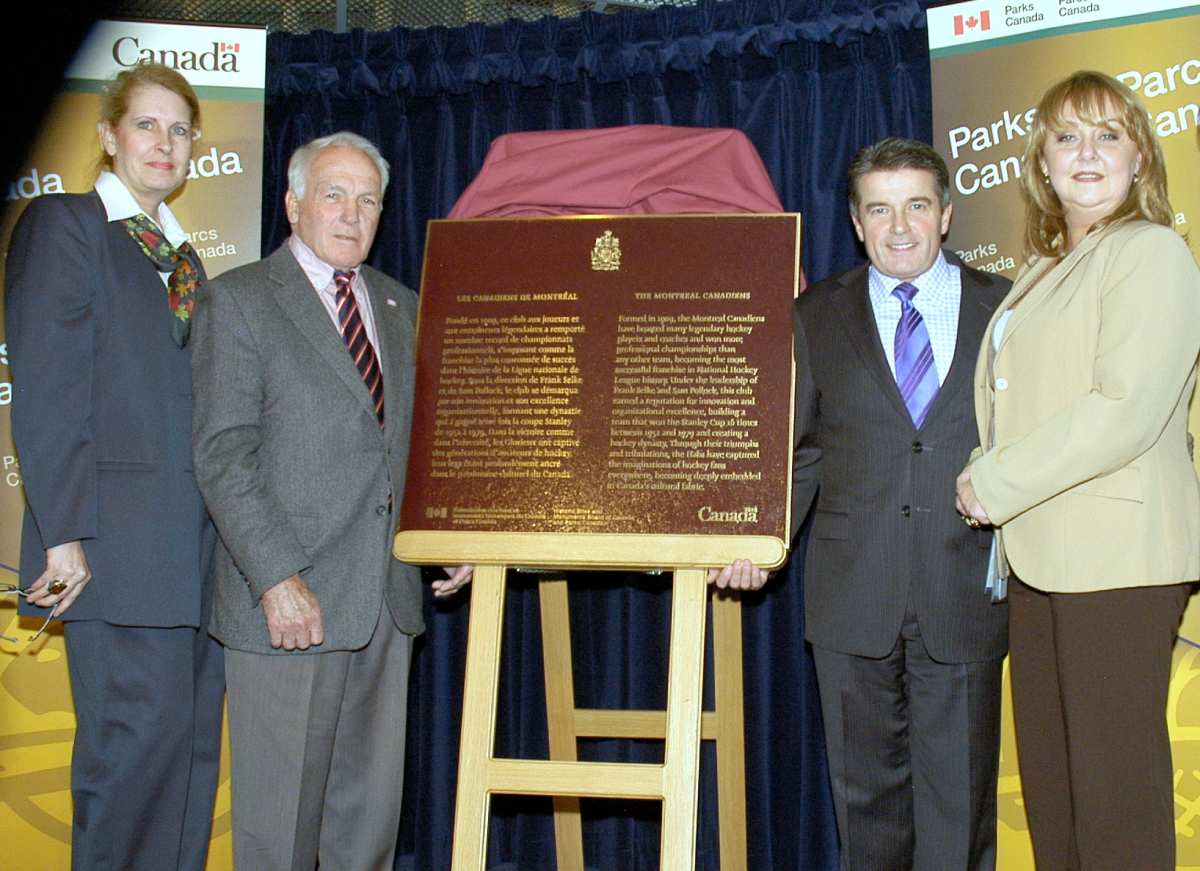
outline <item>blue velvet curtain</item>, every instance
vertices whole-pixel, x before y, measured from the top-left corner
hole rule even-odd
[[[493,26],[269,36],[263,253],[280,244],[288,230],[282,207],[288,155],[302,142],[339,129],[356,130],[379,144],[394,172],[371,263],[417,289],[427,220],[443,216],[476,173],[493,138],[504,132],[648,123],[739,128],[755,143],[786,208],[804,215],[804,266],[814,281],[862,260],[846,211],[845,169],[856,148],[887,135],[931,137],[929,69],[923,7],[919,0],[705,0],[701,5]],[[791,562],[761,593],[744,597],[749,862],[753,869],[835,869],[837,850],[813,669],[803,641],[802,534]],[[443,871],[449,867],[468,605],[464,598],[448,605],[427,603],[428,632],[418,643],[409,702],[409,754],[398,868]],[[574,575],[571,598],[577,706],[661,709],[665,701],[669,583],[661,578],[623,574]],[[500,755],[546,759],[547,747],[536,581],[513,573],[509,582],[497,744]],[[584,801],[585,858],[589,867],[609,871],[658,868],[659,807],[653,803]],[[493,802],[489,866],[528,870],[555,868],[549,799],[498,797]],[[703,753],[697,868],[719,868],[713,754]],[[612,740],[582,742],[581,759],[661,760],[660,744]]]

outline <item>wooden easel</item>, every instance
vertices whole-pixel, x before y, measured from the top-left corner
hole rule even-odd
[[[714,694],[715,710],[701,712],[700,738],[715,741],[717,756],[718,822],[721,867],[726,871],[745,871],[747,864],[741,611],[738,597],[714,594],[712,601]],[[569,615],[566,578],[548,575],[539,580],[543,656],[550,755],[554,761],[576,761],[579,738],[665,739],[667,735],[667,711],[591,709],[575,708]],[[557,871],[585,871],[578,797],[554,798]],[[703,656],[703,637],[701,633],[699,656]]]
[[[713,602],[715,712],[703,711],[704,635],[708,594],[705,565],[725,565],[738,553],[765,567],[780,565],[788,553],[780,540],[764,536],[721,536],[537,535],[478,533],[465,537],[452,533],[403,533],[397,536],[396,556],[436,564],[474,560],[458,772],[452,871],[486,871],[487,827],[492,794],[545,795],[553,798],[559,871],[578,871],[584,866],[577,798],[657,799],[662,801],[661,871],[689,871],[695,868],[697,801],[701,738],[717,740],[721,862],[727,871],[739,871],[745,868],[745,746],[742,695],[742,610],[736,598],[719,596]],[[634,560],[646,550],[677,562],[672,581],[670,653],[667,664],[667,703],[665,711],[575,709],[565,580],[548,578],[540,587],[551,759],[507,759],[494,756],[504,613],[505,575],[510,565],[633,569],[647,565]],[[576,738],[663,738],[666,742],[661,764],[576,761]]]
[[[694,868],[701,722],[706,586],[704,569],[684,568],[674,571],[663,764],[617,763],[499,759],[493,756],[497,707],[506,565],[477,565],[471,598],[452,865],[453,871],[483,871],[486,867],[487,835],[490,798],[493,793],[576,797],[580,796],[663,800],[660,868],[672,871]]]
[[[695,863],[700,741],[710,735],[717,740],[722,860],[728,870],[745,868],[744,781],[740,606],[734,598],[714,602],[714,635],[716,712],[706,715],[702,708],[707,587],[705,567],[726,565],[741,556],[766,569],[780,566],[788,554],[784,541],[772,536],[559,534],[497,532],[407,531],[397,534],[393,550],[398,559],[439,566],[468,561],[476,566],[471,596],[451,871],[485,871],[490,800],[493,794],[539,795],[554,798],[559,852],[582,867],[577,811],[567,802],[582,797],[662,800],[660,867],[665,871],[691,871]],[[576,711],[572,687],[560,672],[548,680],[551,760],[505,759],[494,756],[506,572],[511,565],[563,569],[641,569],[674,566],[666,711]],[[574,738],[596,734],[603,737],[664,737],[663,764],[583,762],[576,760]],[[562,599],[549,610],[558,613],[544,639],[547,651],[568,648],[565,581],[541,594]],[[557,667],[569,670],[570,657],[561,657]],[[572,869],[560,859],[560,871]]]

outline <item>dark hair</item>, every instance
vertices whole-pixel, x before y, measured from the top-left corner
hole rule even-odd
[[[950,201],[950,181],[949,172],[943,159],[931,146],[921,141],[897,137],[889,137],[859,150],[852,159],[848,172],[850,208],[855,214],[860,203],[857,185],[860,179],[870,172],[909,169],[926,170],[934,177],[942,208],[946,208]]]
[[[1173,225],[1173,216],[1168,199],[1165,165],[1160,145],[1151,125],[1147,111],[1132,90],[1115,78],[1097,71],[1077,71],[1049,88],[1039,102],[1023,154],[1020,186],[1026,209],[1024,256],[1057,256],[1065,252],[1067,244],[1067,228],[1064,208],[1042,168],[1042,154],[1048,133],[1065,127],[1064,115],[1068,109],[1087,124],[1098,124],[1110,113],[1114,114],[1138,149],[1141,163],[1124,201],[1111,213],[1095,223],[1091,229],[1097,230],[1123,220],[1142,219],[1167,226]]]
[[[180,96],[188,106],[191,115],[190,122],[194,130],[200,126],[200,104],[195,92],[184,76],[162,63],[141,63],[120,72],[102,93],[99,121],[115,129],[128,112],[130,99],[136,89],[143,86],[160,86]],[[99,162],[100,168],[112,168],[112,158],[102,147]]]

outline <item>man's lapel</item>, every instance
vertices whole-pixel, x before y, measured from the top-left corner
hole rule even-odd
[[[369,392],[327,310],[321,302],[306,275],[285,243],[269,259],[269,276],[273,284],[272,290],[281,309],[302,335],[320,355],[331,370],[341,379],[367,412],[374,416],[374,409]]]
[[[980,282],[954,257],[947,252],[947,259],[951,264],[959,267],[961,279],[961,294],[954,355],[949,369],[938,393],[926,416],[926,423],[933,419],[949,405],[953,406],[959,401],[957,397],[968,395],[973,391],[974,370],[980,347],[980,338],[984,333],[994,311],[982,299]]]
[[[415,345],[411,324],[398,308],[399,301],[390,297],[383,289],[377,274],[363,273],[374,316],[380,362],[384,380],[385,426],[388,430],[402,423],[409,413],[412,389],[410,372],[414,362]]]
[[[867,266],[865,265],[845,275],[841,283],[838,303],[835,307],[840,314],[849,342],[861,359],[864,367],[876,380],[881,393],[905,419],[911,421],[884,352],[869,295]]]

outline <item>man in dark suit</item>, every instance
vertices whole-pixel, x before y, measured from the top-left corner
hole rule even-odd
[[[994,868],[1001,676],[1006,644],[1007,607],[986,590],[991,531],[969,528],[954,510],[954,479],[977,441],[972,404],[972,370],[986,324],[1010,282],[967,267],[940,247],[951,220],[948,171],[942,159],[925,143],[888,138],[857,153],[849,172],[851,218],[871,262],[812,287],[796,302],[799,445],[794,465],[794,495],[801,510],[815,499],[805,573],[806,634],[814,650],[844,871],[983,871]]]
[[[403,780],[406,690],[413,636],[423,629],[418,570],[390,556],[396,513],[403,496],[413,390],[416,295],[363,263],[373,242],[387,180],[388,165],[372,144],[353,133],[337,133],[299,148],[289,164],[286,212],[294,233],[271,257],[225,274],[207,286],[196,309],[193,370],[195,384],[194,453],[197,479],[220,533],[212,632],[225,645],[232,755],[234,857],[237,867],[265,871],[322,868],[343,869],[391,868],[398,830]],[[435,593],[449,594],[470,576],[466,567],[435,585]]]

